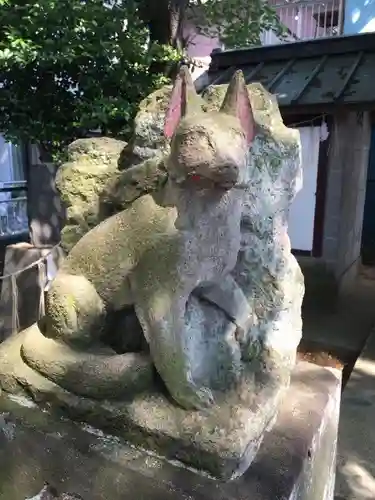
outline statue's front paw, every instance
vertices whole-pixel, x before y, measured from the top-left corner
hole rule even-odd
[[[207,408],[211,406],[215,403],[214,397],[211,391],[211,390],[206,387],[202,387],[202,388],[196,390],[196,404],[195,408],[198,409],[203,408]]]
[[[199,388],[192,383],[190,383],[184,387],[179,389],[178,393],[175,398],[178,403],[185,409],[192,409],[196,410],[205,409],[211,407],[215,402],[213,395],[210,389],[206,387],[201,387]]]

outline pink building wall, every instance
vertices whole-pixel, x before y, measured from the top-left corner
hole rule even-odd
[[[185,27],[184,32],[184,37],[189,39],[188,52],[189,57],[206,57],[210,55],[213,50],[221,46],[218,37],[210,38],[198,33],[196,29],[193,25],[190,24]]]
[[[197,67],[193,69],[192,74],[194,80],[200,77],[208,68],[211,59],[210,55],[214,49],[221,47],[220,41],[217,37],[211,38],[198,33],[196,27],[189,23],[184,30],[184,36],[188,41],[187,52],[188,56],[196,60]]]
[[[316,12],[316,7],[318,3],[310,4],[295,4],[281,5],[280,0],[269,0],[269,4],[275,7],[279,15],[280,20],[290,31],[295,40],[311,38],[315,38],[317,34],[317,23],[313,16]]]

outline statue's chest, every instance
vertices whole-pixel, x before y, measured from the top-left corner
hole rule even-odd
[[[196,233],[200,240],[209,243],[217,244],[224,250],[229,251],[236,246],[235,242],[240,236],[240,224],[242,212],[242,204],[239,202],[234,202],[228,198],[220,204],[208,209],[197,221]]]
[[[190,247],[190,252],[198,256],[198,263],[205,267],[207,266],[221,273],[233,268],[236,262],[241,240],[240,231],[240,223],[236,220],[232,220],[214,219],[212,218],[208,221],[202,220],[191,234]]]
[[[238,196],[229,195],[218,201],[204,203],[200,200],[191,199],[185,214],[186,230],[182,229],[184,224],[181,224],[182,233],[180,233],[184,240],[184,260],[191,263],[187,267],[203,268],[214,274],[221,273],[233,268],[236,262],[241,240],[240,225],[242,210],[242,202]]]

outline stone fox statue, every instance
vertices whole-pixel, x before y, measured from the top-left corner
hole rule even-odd
[[[186,334],[186,309],[190,295],[201,286],[203,296],[207,287],[207,299],[214,301],[236,320],[231,302],[235,296],[246,305],[246,300],[229,274],[235,265],[240,247],[240,226],[244,193],[243,186],[248,184],[247,161],[249,146],[254,136],[254,120],[246,86],[241,71],[234,75],[219,112],[203,112],[201,99],[196,93],[189,72],[183,67],[175,83],[165,121],[165,134],[171,141],[171,151],[166,161],[169,177],[161,203],[151,195],[145,195],[134,202],[131,207],[107,219],[84,236],[73,248],[61,267],[47,294],[43,334],[38,342],[31,334],[23,343],[23,357],[29,365],[69,390],[72,386],[64,380],[65,373],[62,361],[51,362],[51,354],[59,357],[59,349],[71,352],[71,356],[81,356],[81,392],[95,397],[95,390],[89,386],[97,370],[95,363],[101,363],[102,380],[107,369],[115,378],[124,376],[124,386],[130,367],[125,364],[127,354],[84,358],[104,335],[107,313],[133,304],[150,349],[151,359],[172,397],[185,408],[199,408],[213,403],[210,388],[196,385],[192,363],[194,339]],[[230,292],[227,298],[220,299],[220,294],[209,296],[212,282],[223,287]]]

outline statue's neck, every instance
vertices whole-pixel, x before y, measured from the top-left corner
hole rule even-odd
[[[218,214],[222,215],[225,210],[227,204],[224,199],[228,198],[228,191],[210,189],[200,189],[193,185],[180,185],[176,184],[172,181],[168,181],[170,182],[169,190],[173,198],[173,203],[177,210],[177,219],[175,224],[178,229],[188,229],[192,228],[196,229],[200,226],[207,226],[207,220]]]

